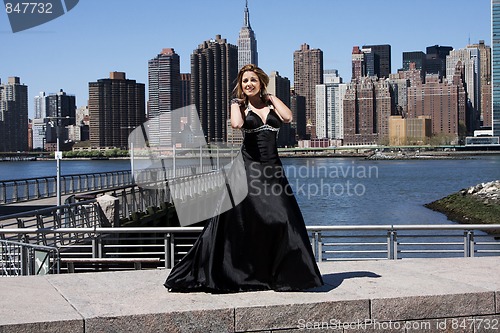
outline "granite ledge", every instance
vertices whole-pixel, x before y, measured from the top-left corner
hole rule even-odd
[[[396,322],[401,323],[440,322],[446,319],[487,318],[491,321],[500,320],[500,257],[476,258],[416,259],[338,262],[322,262],[319,266],[325,281],[324,287],[301,292],[278,292],[270,291],[228,294],[184,293],[170,293],[162,286],[169,270],[155,270],[85,273],[25,277],[3,278],[0,294],[0,333],[37,332],[213,332],[292,332],[305,331],[308,326],[324,323],[338,323],[376,321],[380,323]],[[330,326],[324,332],[359,332],[353,327],[334,329]],[[484,326],[475,331],[486,331]]]

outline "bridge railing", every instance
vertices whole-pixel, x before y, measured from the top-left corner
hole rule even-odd
[[[500,224],[494,225],[370,225],[328,226],[307,226],[316,261],[374,260],[392,260],[412,258],[500,256],[500,241],[483,231],[500,231]],[[74,258],[100,259],[133,258],[143,258],[145,262],[156,262],[152,268],[162,267],[170,268],[183,257],[192,246],[202,229],[201,227],[151,227],[111,228],[93,227],[69,228],[59,227],[57,228],[0,228],[0,235],[17,235],[20,240],[30,241],[43,240],[57,248],[61,259],[67,262]],[[86,269],[77,266],[76,271]],[[65,272],[66,268],[61,266],[61,271]],[[73,241],[60,242],[61,239]],[[2,254],[2,260],[6,256]]]
[[[47,176],[47,177],[7,180],[0,181],[0,204],[4,204],[27,201],[57,196],[57,176]],[[132,184],[132,179],[130,170],[124,170],[120,171],[102,172],[97,173],[61,175],[61,195],[86,192],[117,187]]]
[[[176,181],[214,172],[214,166],[207,164],[200,165],[184,165],[175,167],[161,168],[148,168],[144,170],[135,170],[134,175],[128,170],[114,171],[84,174],[61,175],[61,195],[68,195],[89,192],[103,193],[108,190],[121,189],[128,187],[132,187],[137,184],[142,185],[165,182],[165,180]],[[30,178],[24,179],[0,180],[0,204],[6,204],[53,197],[57,196],[57,176],[48,176],[46,177]],[[163,186],[158,186],[158,191],[161,191]],[[221,163],[227,160],[221,159]],[[219,164],[219,158],[216,163]]]

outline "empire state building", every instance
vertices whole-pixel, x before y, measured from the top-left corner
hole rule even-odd
[[[244,24],[240,31],[238,41],[238,69],[249,63],[253,64],[258,65],[257,42],[255,38],[255,34],[251,27],[249,17],[248,0],[246,0],[246,4],[244,12]]]

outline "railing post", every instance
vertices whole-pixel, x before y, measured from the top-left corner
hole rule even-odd
[[[34,194],[35,198],[39,199],[41,196],[40,197],[39,181],[41,180],[37,179],[36,178],[35,183]]]
[[[102,241],[100,235],[94,234],[92,238],[92,258],[103,258],[103,254]]]
[[[474,257],[474,232],[471,230],[468,230],[464,231],[464,257]]]
[[[174,265],[175,261],[175,236],[172,232],[172,234],[170,234],[170,263],[171,267],[170,268]]]
[[[470,232],[470,239],[469,237],[470,243],[470,248],[469,246],[470,252],[470,257],[474,257],[475,250],[474,245],[475,247],[474,232],[472,229]]]
[[[0,203],[7,203],[6,186],[6,184],[2,182],[1,184],[0,197]]]
[[[164,233],[164,240],[165,260],[165,268],[168,269],[172,268],[171,256],[170,252],[171,242],[171,235],[170,233],[166,233],[165,235]]]
[[[396,260],[398,259],[398,240],[397,231],[394,230],[393,233],[393,259]]]
[[[17,182],[14,182],[13,192],[13,196],[14,202],[17,202],[19,197],[18,189],[18,185]]]
[[[387,258],[391,260],[395,260],[399,258],[398,257],[397,250],[398,252],[397,243],[397,234],[396,230],[389,230],[387,233]]]
[[[22,276],[26,276],[29,275],[29,270],[30,272],[29,265],[29,257],[28,248],[25,246],[20,246],[20,256],[21,274]]]
[[[315,260],[317,259],[316,255],[317,251],[316,247],[317,247],[316,233],[314,230],[311,235],[311,244],[312,250]]]
[[[322,262],[323,261],[322,246],[322,235],[320,231],[316,232],[317,249],[318,255],[318,262]]]

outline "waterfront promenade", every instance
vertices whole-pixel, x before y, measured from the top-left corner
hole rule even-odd
[[[48,208],[57,206],[56,197],[47,198],[15,203],[0,205],[0,216],[4,216],[26,212],[34,211]],[[62,204],[64,201],[70,195],[62,196]]]
[[[1,279],[2,287],[0,302],[0,333],[35,332],[41,333],[78,332],[259,332],[456,332],[499,332],[500,325],[500,257],[474,258],[381,260],[375,261],[322,262],[318,265],[326,282],[322,288],[301,292],[275,292],[271,291],[228,294],[184,293],[170,293],[163,286],[168,270],[153,270],[50,275]]]

